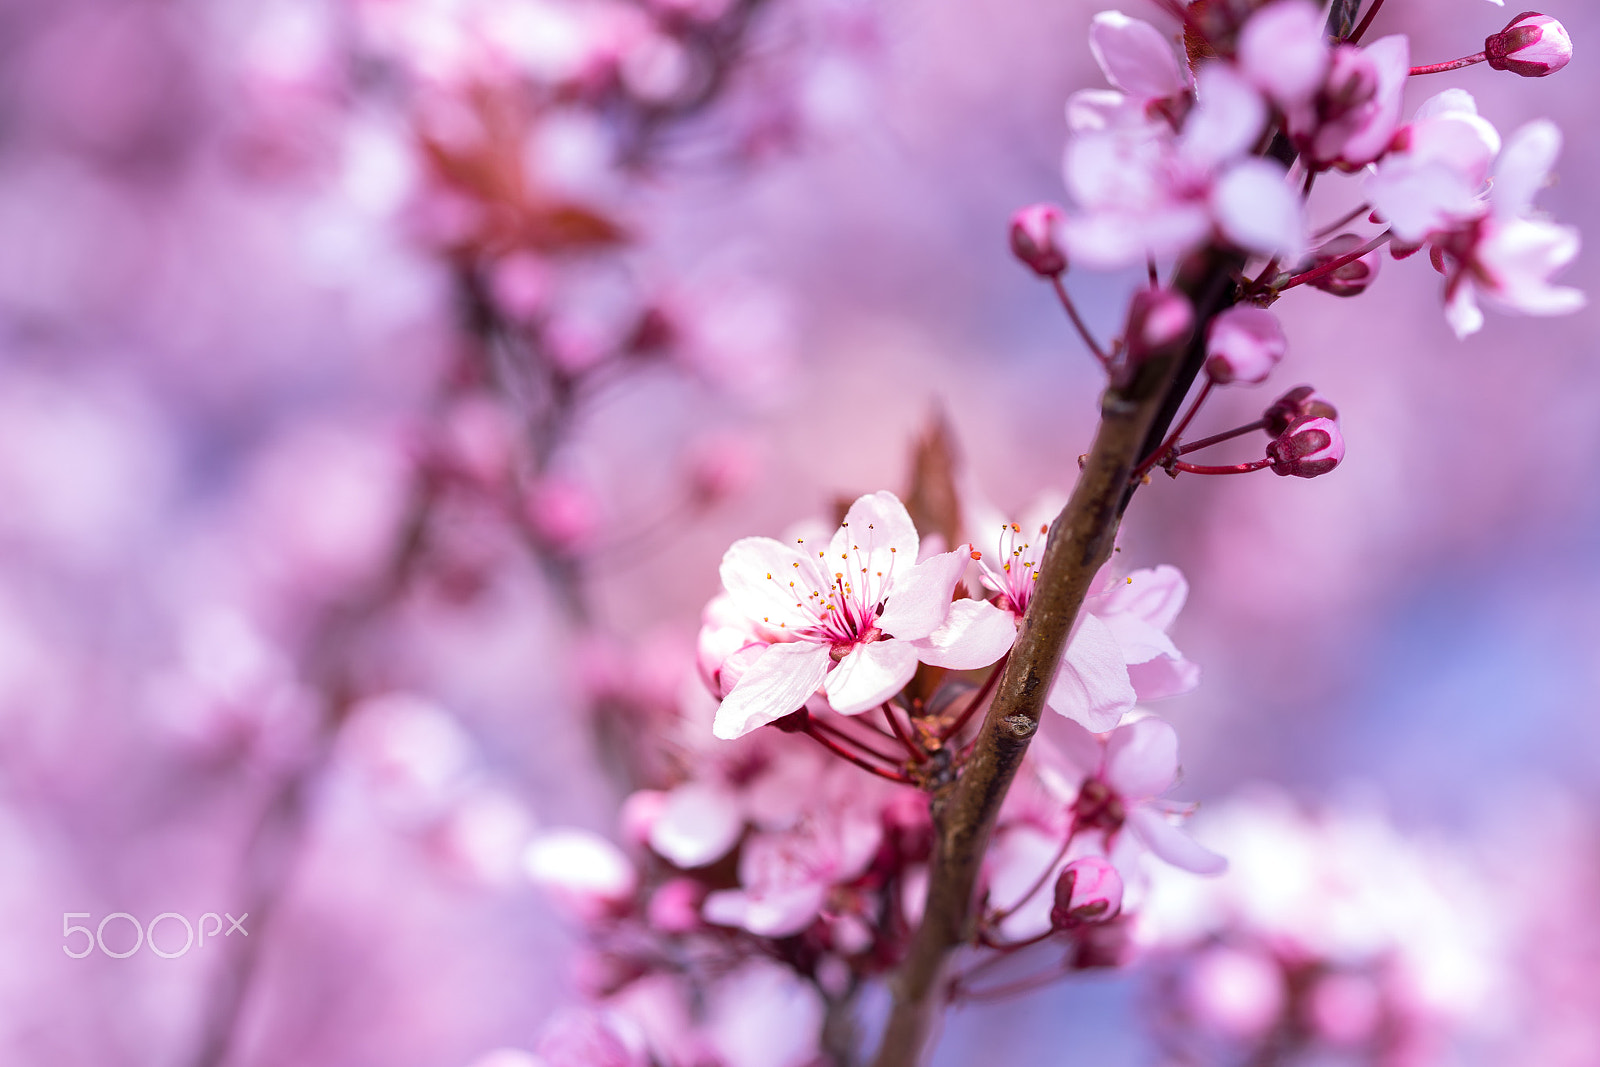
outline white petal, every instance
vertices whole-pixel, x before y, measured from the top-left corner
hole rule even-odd
[[[1296,107],[1308,101],[1322,86],[1330,61],[1323,30],[1323,19],[1318,8],[1305,0],[1284,0],[1261,9],[1248,20],[1239,38],[1238,60],[1244,71],[1285,109]]]
[[[889,586],[883,612],[875,624],[884,632],[905,641],[927,637],[942,625],[949,613],[955,585],[970,562],[970,551],[960,550],[940,554],[898,572]]]
[[[1484,317],[1476,299],[1475,285],[1469,280],[1463,278],[1457,285],[1445,308],[1445,318],[1460,340],[1481,330],[1484,322]]]
[[[1185,123],[1180,139],[1181,150],[1184,157],[1210,168],[1246,153],[1259,138],[1268,116],[1267,106],[1256,89],[1228,64],[1212,63],[1202,67],[1197,79],[1195,107]]]
[[[1046,702],[1051,709],[1081,724],[1094,733],[1112,729],[1134,705],[1136,698],[1119,645],[1106,624],[1094,615],[1085,615],[1080,621],[1078,629],[1064,655]]]
[[[1130,613],[1164,632],[1170,628],[1185,604],[1188,593],[1188,584],[1182,572],[1175,566],[1163,564],[1154,568],[1142,568],[1129,573],[1124,581],[1112,587],[1096,613],[1104,617],[1113,614]]]
[[[1558,128],[1548,120],[1536,120],[1520,128],[1513,134],[1497,162],[1491,202],[1496,215],[1503,217],[1526,214],[1531,208],[1533,199],[1546,183],[1562,145],[1562,137]]]
[[[1127,816],[1128,824],[1144,844],[1158,857],[1169,864],[1201,875],[1215,875],[1227,870],[1227,860],[1196,842],[1181,830],[1167,821],[1164,815],[1148,806],[1139,806],[1132,809]]]
[[[1090,28],[1090,50],[1111,84],[1137,97],[1155,99],[1180,93],[1187,88],[1187,81],[1178,63],[1172,43],[1150,24],[1115,11],[1106,11],[1095,15]]]
[[[738,797],[722,786],[704,781],[690,781],[670,791],[659,816],[651,827],[648,842],[652,850],[678,867],[687,869],[703,866],[720,858],[730,851],[742,833],[744,822]]]
[[[1175,728],[1160,718],[1149,717],[1121,726],[1107,738],[1104,779],[1122,796],[1129,801],[1155,797],[1171,788],[1178,775],[1178,741]]]
[[[708,895],[702,907],[702,916],[711,924],[740,927],[760,936],[771,937],[787,937],[801,932],[815,921],[830,887],[822,883],[813,883],[756,893],[738,889],[717,891]]]
[[[735,542],[725,553],[720,566],[720,577],[737,611],[751,621],[772,629],[801,627],[810,623],[810,617],[797,605],[804,600],[804,594],[797,594],[787,583],[794,581],[805,589],[826,588],[827,580],[819,577],[813,558],[796,547],[766,537],[747,537]]]
[[[1140,102],[1124,93],[1113,90],[1081,90],[1070,95],[1066,104],[1066,119],[1069,132],[1077,133],[1143,125],[1146,121],[1144,110]]]
[[[917,562],[920,543],[914,524],[901,501],[892,492],[880,491],[859,498],[852,504],[841,526],[830,542],[823,572],[829,575],[841,570],[852,583],[863,576],[870,581],[863,585],[863,590],[877,590],[887,581],[897,581],[904,570]],[[862,595],[864,600],[877,600],[875,595]],[[877,572],[883,572],[883,580],[878,579]]]
[[[900,691],[912,679],[917,663],[917,651],[910,642],[897,640],[881,640],[856,647],[828,675],[824,686],[831,706],[841,714],[857,714],[878,706]]]
[[[823,682],[830,662],[829,646],[812,642],[793,642],[772,645],[745,672],[718,708],[713,726],[714,736],[724,739],[736,738],[798,710]]]
[[[1286,173],[1280,164],[1264,159],[1252,158],[1237,162],[1219,179],[1212,192],[1211,205],[1220,231],[1232,242],[1245,250],[1264,255],[1276,255],[1286,262],[1295,262],[1303,253],[1308,239],[1301,198],[1285,183]]]
[[[1198,685],[1200,678],[1200,668],[1195,664],[1180,657],[1173,658],[1158,656],[1146,662],[1130,665],[1128,669],[1130,681],[1140,702],[1162,699],[1191,691]]]
[[[931,665],[956,670],[971,670],[993,663],[1012,646],[1016,632],[1015,615],[984,601],[963,598],[952,603],[946,621],[928,637],[915,642],[918,659]]]

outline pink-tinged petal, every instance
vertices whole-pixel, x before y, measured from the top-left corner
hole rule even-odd
[[[1285,183],[1286,172],[1279,163],[1261,158],[1250,158],[1233,165],[1217,182],[1212,191],[1211,205],[1219,230],[1232,243],[1245,250],[1263,255],[1277,256],[1287,262],[1297,261],[1304,253],[1307,242],[1307,230],[1301,198]]]
[[[917,564],[920,540],[911,518],[900,500],[891,492],[879,491],[859,497],[851,506],[842,524],[830,542],[823,571],[829,575],[842,571],[848,581],[854,582],[861,578],[864,569],[866,578],[872,580],[862,588],[881,588],[884,581],[891,580],[896,587],[906,569]],[[878,580],[878,572],[882,572],[884,579]]]
[[[1408,244],[1420,243],[1431,235],[1450,229],[1459,223],[1483,215],[1488,208],[1477,197],[1478,184],[1457,169],[1441,162],[1418,160],[1401,155],[1387,158],[1364,180],[1366,194],[1378,213],[1389,225],[1398,240]]]
[[[1546,184],[1562,146],[1562,136],[1559,129],[1549,120],[1535,120],[1518,129],[1511,137],[1495,168],[1495,178],[1491,202],[1494,213],[1500,217],[1523,216],[1531,210],[1534,197]]]
[[[1268,108],[1256,89],[1233,68],[1225,63],[1211,63],[1201,68],[1196,85],[1196,104],[1184,125],[1180,139],[1181,154],[1187,159],[1208,167],[1213,167],[1246,153],[1258,140],[1268,117]]]
[[[1136,695],[1130,682],[1120,646],[1107,625],[1094,615],[1084,615],[1065,653],[1046,702],[1050,709],[1079,723],[1095,733],[1113,728],[1136,702]]]
[[[1181,830],[1170,823],[1162,813],[1148,806],[1138,806],[1127,813],[1127,824],[1152,853],[1170,865],[1201,875],[1218,875],[1227,869],[1227,860],[1196,842]]]
[[[917,661],[917,650],[909,641],[881,640],[855,647],[827,677],[824,688],[831,706],[842,715],[858,714],[878,706],[899,692],[911,679],[915,672]]]
[[[1016,619],[1014,615],[985,601],[963,599],[952,602],[946,621],[928,637],[914,642],[918,659],[925,663],[954,670],[969,670],[989,665],[1010,649],[1016,634]]]
[[[1004,829],[998,834],[985,863],[988,876],[989,906],[1015,910],[999,927],[1007,940],[1019,940],[1038,935],[1051,927],[1050,910],[1053,903],[1052,885],[1054,872],[1066,863],[1065,859],[1057,860],[1060,838],[1024,824]],[[1016,907],[1043,874],[1043,886],[1024,903]]]
[[[1476,299],[1475,287],[1471,281],[1463,279],[1456,286],[1445,306],[1445,319],[1460,340],[1481,330],[1484,322],[1484,317]]]
[[[744,821],[739,798],[725,787],[706,781],[690,781],[671,790],[659,815],[650,829],[648,842],[653,851],[678,867],[688,869],[704,866],[726,855],[735,845],[743,831]]]
[[[1150,24],[1115,11],[1106,11],[1095,15],[1090,28],[1090,49],[1109,82],[1114,86],[1136,97],[1151,100],[1178,94],[1187,89],[1187,80],[1178,62],[1173,43]]]
[[[713,725],[713,735],[724,740],[734,739],[798,710],[825,680],[831,660],[828,645],[809,642],[793,642],[770,646],[745,672],[718,708]]]
[[[1038,750],[1044,765],[1058,769],[1062,776],[1072,782],[1075,787],[1085,779],[1098,774],[1104,759],[1105,750],[1103,742],[1086,728],[1076,721],[1056,716],[1046,716],[1041,726],[1046,744]]]
[[[1110,629],[1122,653],[1124,663],[1129,667],[1148,662],[1159,657],[1178,658],[1182,655],[1168,636],[1160,630],[1131,615],[1120,614],[1103,617],[1104,621]]]
[[[1345,140],[1338,153],[1341,163],[1351,168],[1363,166],[1379,158],[1388,147],[1399,125],[1403,90],[1409,77],[1410,65],[1409,41],[1405,35],[1393,35],[1381,39],[1361,50],[1365,60],[1371,63],[1377,75],[1377,91],[1358,128]]]
[[[1528,315],[1552,315],[1570,313],[1585,305],[1585,296],[1577,289],[1549,284],[1549,277],[1576,257],[1579,247],[1579,236],[1574,228],[1532,219],[1516,219],[1488,227],[1475,252],[1480,270],[1496,284],[1482,293],[1500,308]]]
[[[817,1062],[826,1005],[816,987],[785,965],[759,958],[722,977],[709,993],[704,1031],[711,1052],[694,1058],[693,1062],[715,1061],[722,1067],[803,1067]]]
[[[1321,88],[1329,66],[1329,54],[1323,28],[1323,17],[1318,7],[1304,0],[1282,0],[1258,10],[1246,24],[1239,38],[1238,61],[1245,74],[1285,110],[1303,106]]]
[[[739,927],[759,936],[784,937],[800,933],[814,922],[830,888],[826,883],[819,882],[757,893],[739,889],[713,892],[707,896],[701,912],[703,919],[715,925]]]
[[[1153,568],[1142,568],[1127,575],[1125,580],[1113,585],[1095,613],[1103,617],[1121,614],[1129,614],[1164,632],[1170,629],[1185,604],[1189,589],[1186,579],[1178,567],[1163,564]]]
[[[1274,313],[1264,308],[1251,306],[1236,306],[1227,309],[1212,320],[1207,331],[1207,353],[1206,370],[1212,380],[1220,384],[1239,382],[1252,384],[1264,381],[1287,351],[1287,338]]]
[[[970,562],[970,553],[964,549],[940,554],[908,568],[898,569],[881,613],[876,623],[878,628],[896,638],[909,641],[927,637],[942,625],[950,610],[955,585]]]
[[[1143,663],[1130,665],[1128,669],[1130,680],[1140,702],[1162,699],[1183,694],[1192,690],[1199,684],[1200,670],[1198,665],[1184,659],[1160,656]]]
[[[1155,797],[1169,790],[1176,781],[1179,767],[1177,733],[1170,724],[1158,718],[1149,717],[1121,726],[1106,740],[1104,780],[1126,800],[1133,801]]]
[[[590,832],[574,829],[559,829],[538,834],[528,845],[522,856],[523,869],[533,883],[544,888],[566,907],[582,918],[592,919],[631,897],[637,885],[637,875],[633,866],[613,843]]]
[[[1114,90],[1081,90],[1070,95],[1066,104],[1066,119],[1069,133],[1081,133],[1144,125],[1147,121],[1144,107],[1138,99]]]
[[[797,581],[808,588],[824,587],[829,583],[818,578],[814,560],[793,546],[766,537],[747,537],[735,542],[725,553],[720,566],[721,579],[736,609],[754,623],[776,630],[781,627],[796,628],[807,626],[811,619],[796,603],[803,598],[796,596],[788,583],[796,580],[796,571],[804,571],[806,577]]]

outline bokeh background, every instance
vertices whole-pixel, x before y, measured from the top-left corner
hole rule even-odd
[[[675,67],[621,30],[606,44],[635,105],[567,103],[521,125],[511,157],[553,195],[595,205],[627,231],[626,243],[547,271],[535,263],[496,274],[499,299],[555,309],[550,358],[587,369],[647,303],[674,309],[679,357],[635,360],[569,405],[527,491],[526,530],[468,502],[433,516],[434,570],[418,588],[373,601],[431,441],[479,426],[444,389],[474,339],[460,289],[463,212],[418,131],[449,131],[476,80],[563,69],[575,47],[555,6],[518,0],[13,0],[0,6],[0,950],[0,1060],[39,1065],[194,1064],[247,950],[252,972],[234,1063],[457,1065],[499,1046],[530,1047],[546,1014],[570,1000],[574,931],[517,872],[517,844],[536,825],[613,831],[619,792],[589,710],[608,688],[672,695],[692,663],[692,639],[727,543],[829,511],[835,496],[904,485],[911,442],[936,411],[953,427],[971,487],[1007,509],[1068,485],[1092,431],[1098,375],[1045,288],[1009,258],[1004,223],[1019,205],[1059,197],[1065,96],[1101,82],[1084,40],[1096,3],[773,0],[760,7],[729,81],[707,107],[668,117]],[[1420,258],[1393,264],[1360,300],[1297,292],[1279,305],[1293,348],[1271,383],[1219,396],[1203,425],[1244,423],[1287,386],[1309,381],[1339,405],[1350,456],[1329,478],[1158,479],[1137,499],[1121,542],[1132,565],[1178,564],[1192,587],[1174,639],[1204,671],[1201,688],[1160,708],[1183,734],[1186,798],[1210,803],[1267,782],[1312,805],[1357,804],[1507,892],[1497,966],[1519,989],[1516,1008],[1450,1052],[1464,1062],[1587,1064],[1600,1059],[1600,935],[1591,907],[1600,877],[1600,552],[1600,378],[1594,309],[1558,321],[1491,316],[1483,333],[1459,343],[1443,323],[1439,279]],[[1137,978],[1098,975],[1003,1005],[953,1011],[937,1062],[1154,1063]],[[1567,145],[1543,207],[1588,232],[1598,225],[1592,6],[1553,0],[1578,45],[1570,68],[1538,82],[1477,67],[1410,87],[1409,107],[1449,84],[1468,88],[1504,134],[1538,115],[1560,123]],[[58,914],[237,912],[261,899],[249,948],[218,940],[177,959],[64,957]],[[1408,31],[1418,61],[1470,54],[1511,13],[1481,0],[1389,0],[1376,31]],[[1112,334],[1133,278],[1071,275],[1071,288],[1101,336]],[[1331,218],[1356,201],[1349,182],[1324,181],[1313,214]],[[1583,256],[1564,280],[1596,292],[1594,257]],[[319,769],[286,795],[283,784],[325,747]]]

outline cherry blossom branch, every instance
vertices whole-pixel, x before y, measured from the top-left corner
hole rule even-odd
[[[931,802],[935,839],[924,918],[892,983],[894,1002],[874,1067],[913,1067],[921,1061],[942,1002],[944,970],[953,951],[972,937],[974,892],[979,869],[1003,800],[1037,727],[1060,659],[1095,575],[1110,557],[1122,515],[1132,494],[1134,466],[1160,442],[1205,358],[1203,336],[1208,321],[1233,302],[1233,276],[1243,265],[1238,255],[1207,248],[1183,261],[1175,285],[1196,308],[1196,325],[1184,342],[1152,353],[1125,385],[1109,387],[1101,399],[1101,423],[1069,502],[1052,526],[1032,597],[1000,679],[969,758],[955,783],[936,792]]]
[[[1279,292],[1319,279],[1366,255],[1389,241],[1392,235],[1390,231],[1386,230],[1350,253],[1333,259],[1301,274],[1293,276],[1277,288]]]

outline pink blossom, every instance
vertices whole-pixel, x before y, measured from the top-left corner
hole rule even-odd
[[[1473,97],[1462,89],[1450,89],[1433,97],[1421,107],[1412,123],[1397,134],[1395,149],[1387,154],[1365,181],[1366,194],[1399,243],[1415,247],[1431,235],[1482,216],[1487,210],[1481,194],[1492,163],[1502,144],[1495,127],[1479,115]]]
[[[1151,24],[1116,11],[1102,11],[1092,19],[1089,35],[1090,50],[1109,83],[1144,107],[1185,94],[1189,88],[1187,73],[1179,64],[1170,40]]]
[[[1585,296],[1577,289],[1551,284],[1550,278],[1576,256],[1580,241],[1575,229],[1530,216],[1533,197],[1546,182],[1561,145],[1561,135],[1552,123],[1540,119],[1521,128],[1513,135],[1496,163],[1488,213],[1463,229],[1434,240],[1434,261],[1446,274],[1446,318],[1460,338],[1476,332],[1484,322],[1478,303],[1480,297],[1503,310],[1530,315],[1567,314],[1585,305]]]
[[[1409,43],[1403,35],[1384,37],[1363,49],[1343,44],[1332,50],[1327,76],[1321,88],[1305,103],[1287,111],[1289,133],[1307,160],[1317,168],[1357,169],[1379,158],[1389,146],[1399,124],[1402,93],[1409,74]]]
[[[1049,735],[1060,749],[1062,773],[1077,784],[1077,810],[1080,819],[1101,832],[1108,848],[1117,841],[1124,826],[1142,845],[1168,864],[1200,874],[1218,874],[1226,868],[1226,860],[1192,840],[1172,823],[1170,816],[1186,811],[1187,807],[1158,799],[1176,784],[1179,773],[1177,732],[1167,723],[1155,717],[1142,717],[1106,733],[1097,736],[1074,722],[1053,721]]]
[[[1287,348],[1287,339],[1275,315],[1264,308],[1241,306],[1227,309],[1215,318],[1208,329],[1206,370],[1211,380],[1219,384],[1235,382],[1258,383],[1265,380],[1271,370],[1283,357]]]
[[[544,889],[579,919],[592,920],[616,909],[631,900],[637,884],[637,875],[633,866],[613,844],[595,834],[577,829],[560,829],[540,833],[528,844],[523,855],[523,867],[530,880]]]
[[[1111,863],[1098,857],[1086,857],[1070,862],[1061,872],[1056,881],[1051,916],[1052,926],[1065,928],[1084,923],[1105,921],[1115,917],[1121,909],[1124,889],[1122,877]]]
[[[1176,136],[1165,123],[1117,124],[1082,130],[1069,142],[1064,161],[1064,178],[1078,209],[1063,222],[1061,232],[1070,258],[1096,267],[1111,268],[1176,255],[1209,238],[1214,233],[1251,252],[1297,258],[1304,247],[1305,231],[1300,200],[1284,183],[1284,172],[1277,163],[1249,155],[1267,119],[1267,108],[1258,91],[1227,64],[1211,63],[1201,68],[1196,83],[1196,103]]]
[[[559,1014],[546,1023],[537,1046],[537,1058],[530,1060],[537,1067],[647,1067],[642,1038],[628,1021],[612,1013],[589,1010],[570,1010]],[[494,1067],[521,1067],[509,1057],[506,1062]]]
[[[1067,269],[1067,260],[1058,242],[1056,231],[1064,212],[1057,204],[1037,203],[1019,210],[1013,215],[1010,226],[1010,243],[1014,255],[1034,272],[1045,277],[1056,276]]]
[[[1380,246],[1353,260],[1349,260],[1307,283],[1313,287],[1339,297],[1359,296],[1375,281],[1383,260]],[[1345,233],[1334,237],[1315,249],[1296,269],[1295,273],[1311,271],[1347,256],[1368,243],[1366,239],[1355,233]]]
[[[1166,635],[1187,595],[1187,584],[1175,567],[1136,571],[1118,582],[1104,572],[1096,581],[1062,659],[1046,703],[1053,710],[1098,731],[1113,728],[1138,699],[1154,699],[1187,691],[1197,680],[1197,673]],[[1008,648],[1030,600],[1037,569],[1043,557],[1049,524],[1065,501],[1048,496],[1035,503],[1018,523],[981,521],[983,525],[999,531],[994,551],[979,553],[980,580],[993,596],[993,601],[956,601],[947,622],[929,638],[924,661],[948,667],[940,651],[947,646]]]
[[[717,737],[735,738],[798,710],[820,687],[836,712],[855,715],[891,699],[911,678],[923,649],[920,643],[942,625],[951,609],[951,594],[967,559],[963,551],[946,552],[917,563],[920,539],[904,507],[892,493],[882,492],[858,498],[826,548],[813,549],[802,537],[793,545],[755,536],[734,543],[720,564],[723,583],[737,610],[752,624],[782,635],[746,669],[724,699],[713,724]],[[957,641],[940,649],[941,663],[968,669],[986,665],[1001,653]]]
[[[1324,17],[1318,6],[1305,0],[1278,0],[1256,11],[1246,23],[1239,37],[1237,56],[1240,68],[1253,83],[1285,113],[1293,113],[1305,107],[1324,84],[1330,63],[1330,52],[1324,32]]]

